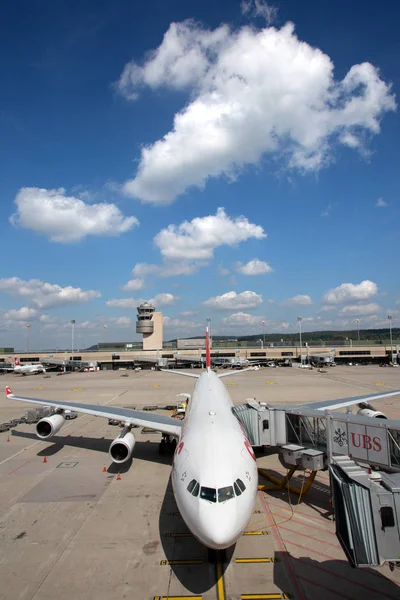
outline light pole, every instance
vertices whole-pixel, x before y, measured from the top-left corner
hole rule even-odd
[[[265,324],[266,324],[265,320],[262,320],[261,322],[262,326],[263,338],[263,344],[265,347]]]
[[[393,352],[392,335],[392,315],[388,315],[389,324],[390,336],[391,355],[391,361],[393,365]]]
[[[31,326],[32,325],[28,324],[26,326],[27,332],[26,347],[26,351],[27,353],[29,352],[29,348],[30,330]]]
[[[74,327],[76,322],[75,320],[71,320],[72,329],[71,334],[71,359],[73,362],[74,354]]]
[[[260,347],[262,351],[264,347],[263,343],[263,340],[261,339],[257,340],[260,342]]]
[[[209,341],[210,349],[212,346],[211,327],[211,318],[209,317],[206,318],[207,325],[209,332]]]
[[[302,317],[300,316],[297,317],[297,321],[299,324],[299,332],[300,350],[300,364],[302,365],[302,328],[301,330]]]
[[[106,324],[102,327],[104,327],[104,342],[106,345],[107,341],[107,326]]]
[[[358,343],[360,340],[360,333],[359,329],[360,319],[357,318],[356,321],[357,327],[357,331]]]

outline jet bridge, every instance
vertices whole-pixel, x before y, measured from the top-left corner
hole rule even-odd
[[[300,407],[286,406],[271,406],[247,398],[246,404],[233,406],[233,412],[244,427],[253,446],[268,447],[278,447],[281,462],[289,469],[308,469],[315,471],[329,468],[333,502],[336,520],[336,534],[349,561],[352,566],[378,566],[387,560],[392,568],[400,563],[400,421],[353,414],[316,410],[309,406]],[[374,412],[378,417],[383,413]]]

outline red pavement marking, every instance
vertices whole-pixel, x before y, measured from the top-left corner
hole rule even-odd
[[[31,461],[29,460],[27,460],[27,461],[9,473],[7,474],[10,475],[11,475],[21,468],[23,467]]]
[[[284,539],[285,544],[289,544],[297,547],[307,551],[307,553],[312,552],[319,555],[324,557],[330,560],[338,560],[337,557],[331,556],[333,555],[328,555],[324,553],[319,550],[314,550],[312,547],[308,546],[304,546],[291,541],[292,540],[286,540]]]
[[[328,568],[320,565],[311,564],[302,558],[298,558],[297,560],[311,567],[316,569],[321,570],[330,574],[335,578],[340,578],[340,580],[346,581],[352,584],[356,585],[372,592],[375,594],[379,594],[388,598],[391,600],[398,600],[398,597],[394,597],[394,596],[385,592],[380,591],[375,588],[369,587],[369,586],[348,578],[339,573],[335,572]],[[375,596],[372,597],[375,598]]]
[[[346,595],[342,593],[338,594],[337,590],[333,590],[321,584],[317,583],[313,580],[311,580],[301,575],[299,575],[299,579],[301,579],[309,583],[325,590],[329,592],[337,598],[344,598],[348,600],[354,600],[354,596],[352,597]]]
[[[291,533],[294,533],[303,537],[309,538],[310,540],[322,543],[333,548],[340,549],[341,551],[341,546],[338,544],[332,544],[306,534],[305,533],[294,530],[291,529],[286,526],[281,525],[280,526],[278,522],[277,525],[280,529],[282,529]]]
[[[291,504],[292,507],[295,512],[295,513],[300,514],[309,518],[315,520],[321,521],[325,523],[331,523],[334,521],[327,521],[327,519],[320,517],[313,516],[308,513],[304,511],[297,510],[297,504]],[[268,505],[277,506],[275,507],[282,508],[280,509],[285,508],[285,507],[279,504],[272,502],[268,499]]]
[[[307,600],[307,596],[305,595],[304,591],[299,583],[297,575],[295,570],[290,559],[286,554],[286,549],[278,532],[269,508],[264,499],[260,491],[258,494],[266,516],[270,524],[272,532],[274,536],[277,545],[279,549],[282,553],[283,561],[285,564],[289,577],[296,592],[296,600]]]

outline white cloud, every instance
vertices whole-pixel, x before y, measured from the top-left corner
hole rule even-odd
[[[312,304],[312,300],[310,296],[308,295],[297,295],[295,296],[290,298],[282,302],[282,306],[303,306],[310,305]]]
[[[389,206],[389,205],[383,198],[379,198],[374,206],[383,208]]]
[[[15,226],[29,229],[44,235],[54,242],[68,243],[77,242],[89,235],[97,235],[116,236],[127,231],[140,224],[136,217],[124,217],[119,208],[114,204],[86,204],[82,199],[72,196],[66,196],[64,188],[50,190],[35,188],[22,188],[14,199],[18,210],[10,218],[10,222]]]
[[[0,290],[15,296],[24,298],[39,309],[47,308],[87,302],[93,298],[97,298],[101,296],[100,292],[93,290],[87,290],[85,291],[80,288],[74,288],[70,286],[62,287],[56,284],[47,283],[40,280],[34,279],[26,281],[16,277],[0,279]]]
[[[246,263],[237,262],[235,265],[236,270],[240,273],[244,275],[253,276],[269,273],[273,271],[272,267],[266,262],[262,261],[258,259],[254,259]]]
[[[125,291],[135,291],[143,289],[145,286],[144,279],[140,278],[135,278],[130,280],[121,288],[121,289]]]
[[[114,325],[118,327],[131,327],[132,325],[132,320],[128,317],[122,316],[124,317],[112,318],[111,317],[110,322]]]
[[[254,316],[248,313],[239,312],[233,314],[228,317],[222,319],[221,322],[226,325],[236,326],[253,325],[258,325],[261,331],[262,326],[261,321],[265,318],[261,316]]]
[[[34,309],[27,307],[22,307],[17,310],[10,310],[4,313],[4,318],[8,321],[30,321],[38,318],[38,311]]]
[[[174,328],[175,329],[195,329],[203,326],[203,324],[191,321],[183,320],[176,318],[172,318],[164,315],[164,326],[168,329]]]
[[[230,270],[220,265],[218,268],[218,271],[219,275],[224,276],[222,277],[230,275]]]
[[[278,10],[276,6],[270,5],[266,2],[262,0],[242,0],[241,5],[241,10],[243,15],[250,17],[259,17],[263,18],[266,22],[268,26],[272,24],[275,20],[277,15]]]
[[[195,316],[199,314],[199,311],[193,310],[187,310],[189,311],[184,311],[180,313],[181,316],[186,317]]]
[[[159,265],[144,263],[137,263],[133,269],[132,274],[137,277],[143,277],[151,275],[162,277],[171,277],[185,275],[191,275],[197,271],[201,266],[205,266],[206,263],[198,262],[199,263],[182,260],[178,262],[168,262]]]
[[[205,305],[218,310],[231,310],[250,309],[255,308],[262,303],[262,296],[252,291],[245,291],[238,294],[233,291],[229,292],[219,296],[213,297],[202,303]]]
[[[132,309],[136,309],[139,305],[146,301],[153,305],[157,309],[163,306],[168,306],[174,304],[180,298],[170,293],[160,293],[150,299],[145,300],[143,299],[128,298],[122,299],[112,299],[105,302],[107,306],[122,308]]]
[[[363,280],[360,284],[344,283],[339,286],[328,291],[323,297],[324,302],[328,304],[344,304],[350,302],[362,300],[361,301],[369,300],[378,293],[378,288],[377,284],[369,280]]]
[[[282,160],[287,168],[303,172],[316,171],[331,161],[338,145],[362,150],[366,137],[380,132],[380,121],[386,112],[397,108],[389,85],[380,79],[378,70],[369,62],[353,65],[341,81],[334,80],[334,66],[330,58],[320,50],[297,38],[292,22],[279,29],[270,26],[260,30],[246,26],[234,31],[225,24],[211,31],[191,21],[171,24],[160,46],[149,54],[141,66],[133,61],[126,65],[117,84],[120,93],[128,98],[136,98],[142,87],[188,90],[190,98],[175,115],[172,129],[162,138],[143,148],[136,176],[124,184],[124,192],[145,202],[168,204],[192,186],[203,188],[209,178],[224,175],[233,181],[248,165],[257,165],[264,155],[272,155]]]
[[[340,313],[344,315],[369,315],[380,311],[381,307],[375,303],[370,303],[366,304],[358,304],[345,306],[341,309]]]
[[[211,215],[204,217],[197,217],[190,221],[185,221],[179,225],[170,225],[155,236],[154,240],[164,258],[170,260],[207,260],[211,259],[216,248],[223,245],[233,246],[252,238],[260,240],[266,237],[262,227],[249,222],[244,216],[237,217],[233,219],[227,216],[224,208],[218,208],[216,215]]]

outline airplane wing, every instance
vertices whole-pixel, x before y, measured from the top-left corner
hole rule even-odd
[[[9,387],[6,387],[6,397],[11,400],[19,401],[34,404],[69,410],[95,416],[124,421],[125,423],[135,425],[152,428],[163,433],[177,437],[180,436],[182,425],[180,421],[171,417],[132,409],[109,406],[101,406],[90,404],[69,402],[55,401],[15,396]]]
[[[310,408],[323,411],[324,410],[336,409],[345,407],[361,403],[368,402],[400,394],[400,390],[393,390],[393,391],[355,397],[346,398],[335,400],[331,400],[306,404],[301,406],[306,408]]]
[[[197,374],[189,373],[185,372],[177,371],[173,369],[172,370],[166,369],[161,369],[159,370],[170,374],[180,375],[190,377],[199,379],[197,378],[201,377]]]
[[[236,375],[247,371],[253,371],[254,369],[254,367],[249,367],[242,369],[238,369],[234,370],[219,374],[218,375],[219,378]]]

